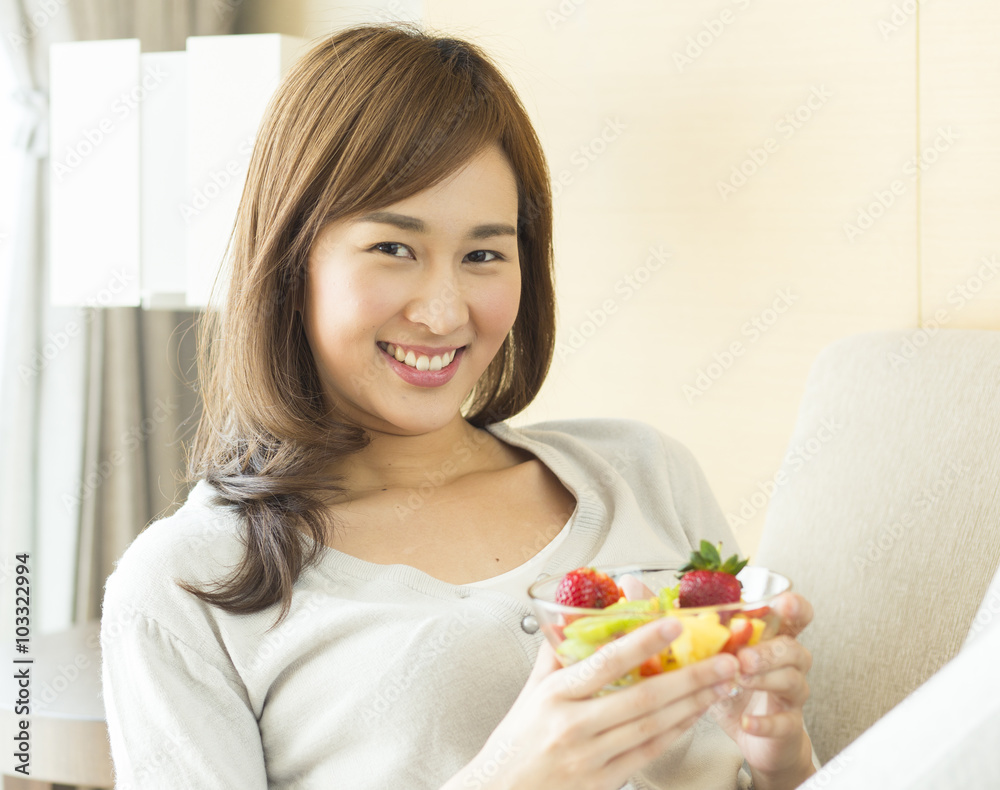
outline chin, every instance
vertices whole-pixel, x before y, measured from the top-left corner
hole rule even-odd
[[[366,421],[369,428],[380,432],[401,435],[422,435],[434,432],[445,428],[461,415],[458,407],[451,411],[437,411],[430,413],[421,410],[418,404],[414,404],[413,409],[394,413],[380,413],[377,420]]]

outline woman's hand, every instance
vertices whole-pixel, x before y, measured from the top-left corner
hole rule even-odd
[[[812,620],[813,608],[805,598],[793,593],[786,593],[776,598],[772,606],[781,616],[782,626],[777,637],[737,651],[742,672],[738,680],[743,690],[739,695],[721,701],[712,708],[711,715],[739,746],[752,771],[756,789],[796,787],[815,771],[811,759],[812,748],[803,726],[802,708],[810,693],[806,677],[812,662],[811,653],[794,639]]]
[[[726,694],[739,666],[735,657],[727,654],[678,670],[646,678],[640,683],[594,699],[592,695],[662,650],[682,631],[674,617],[647,624],[603,647],[587,659],[563,669],[549,642],[542,642],[532,674],[509,711],[473,762],[445,786],[445,790],[470,787],[500,790],[617,790],[635,773],[670,746],[716,702]]]

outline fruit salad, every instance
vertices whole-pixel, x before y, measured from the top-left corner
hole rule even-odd
[[[644,677],[683,667],[722,652],[736,653],[740,647],[754,644],[775,634],[779,624],[777,614],[761,601],[744,601],[741,581],[736,577],[748,563],[734,555],[723,561],[720,547],[702,540],[699,550],[692,553],[689,563],[670,575],[676,583],[669,585],[657,583],[658,589],[653,589],[641,580],[664,579],[654,573],[622,574],[616,579],[597,568],[585,567],[568,572],[559,581],[553,597],[557,607],[596,610],[592,612],[549,612],[541,619],[543,629],[553,643],[564,666],[583,660],[604,645],[655,619],[667,616],[678,617],[683,632],[664,650],[616,682],[614,686],[628,686]],[[787,581],[762,569],[751,568],[784,581],[787,589]],[[544,605],[536,597],[536,607],[542,615]]]

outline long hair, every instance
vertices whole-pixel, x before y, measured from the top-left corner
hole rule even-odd
[[[339,420],[327,406],[298,307],[302,303],[309,251],[322,228],[329,222],[389,205],[441,182],[489,144],[499,143],[516,175],[518,199],[517,239],[521,271],[520,307],[512,330],[462,408],[468,423],[480,428],[520,412],[536,397],[550,365],[554,346],[554,313],[551,188],[544,154],[526,111],[507,80],[476,44],[432,35],[411,24],[367,24],[339,31],[320,42],[293,66],[270,101],[257,136],[226,257],[229,279],[219,310],[207,309],[199,326],[199,372],[203,409],[190,455],[189,479],[205,479],[214,487],[217,503],[235,508],[246,528],[244,557],[229,577],[204,590],[181,582],[182,588],[231,613],[253,613],[281,601],[277,625],[290,610],[293,586],[303,568],[316,561],[330,521],[318,494],[344,491],[325,471],[331,462],[364,448],[370,440],[363,428]],[[314,538],[309,548],[302,531]]]

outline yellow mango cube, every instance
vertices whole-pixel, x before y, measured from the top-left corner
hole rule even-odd
[[[754,645],[759,642],[767,624],[762,619],[756,618],[751,618],[750,622],[753,628],[753,631],[748,641],[748,645]]]
[[[719,614],[708,612],[693,616],[684,616],[678,617],[684,631],[671,644],[671,651],[679,667],[683,667],[711,656],[717,654],[729,639],[730,631],[720,623]]]

